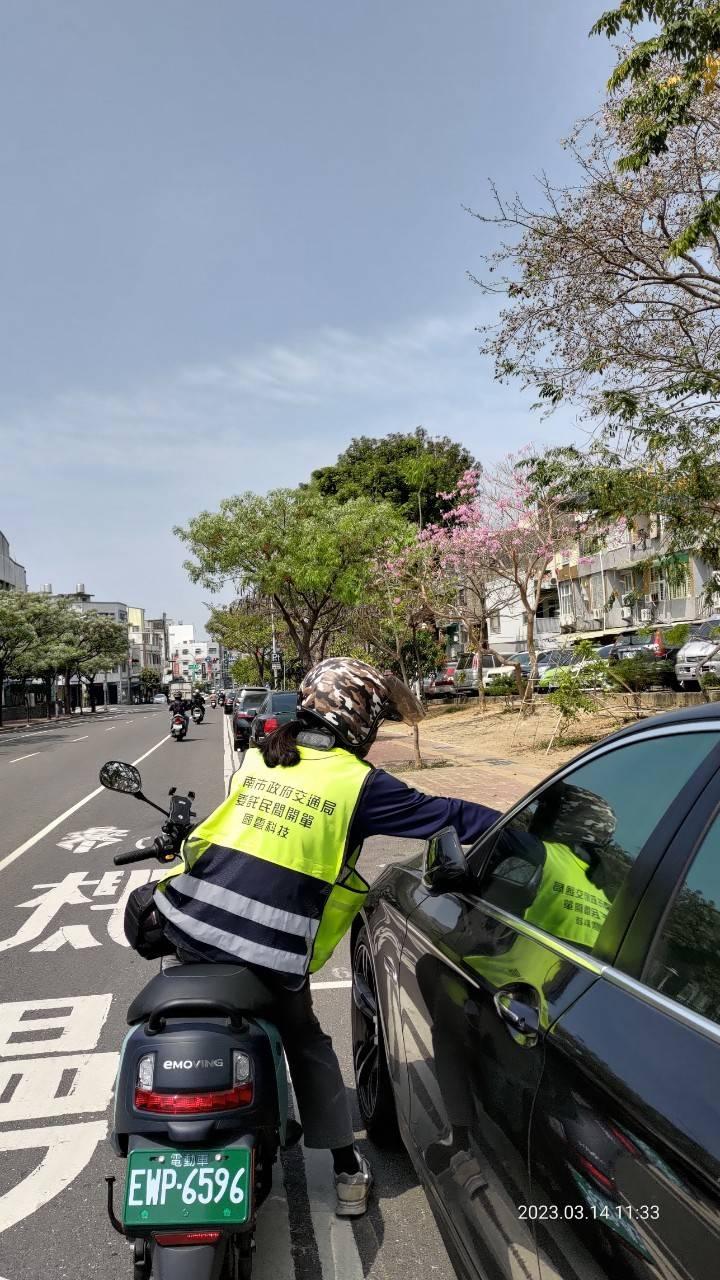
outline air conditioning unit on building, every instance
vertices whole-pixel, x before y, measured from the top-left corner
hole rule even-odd
[[[594,608],[592,611],[592,616],[594,620],[601,621],[605,618],[605,611],[601,608]]]
[[[640,611],[640,622],[648,622],[652,621],[653,615],[653,611],[652,607],[644,606]]]

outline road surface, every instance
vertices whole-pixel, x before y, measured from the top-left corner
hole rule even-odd
[[[105,1174],[116,1173],[122,1186],[123,1168],[105,1141],[118,1051],[126,1031],[125,1008],[154,968],[126,947],[122,927],[125,896],[160,870],[155,863],[122,869],[113,869],[112,856],[157,834],[159,816],[133,798],[98,789],[98,767],[109,757],[139,764],[147,794],[161,803],[170,785],[195,791],[200,816],[220,802],[233,762],[222,709],[209,709],[203,726],[191,725],[188,738],[179,745],[168,738],[168,710],[158,705],[94,716],[87,714],[49,728],[0,736],[0,1254],[0,1280],[119,1280],[133,1273],[129,1247],[111,1228],[104,1213]],[[452,1280],[453,1272],[424,1195],[405,1154],[380,1152],[366,1142],[355,1110],[358,1138],[376,1170],[377,1192],[367,1217],[354,1222],[335,1219],[330,1156],[295,1148],[277,1165],[273,1193],[259,1214],[255,1280],[394,1280],[405,1275],[431,1280]],[[348,945],[343,945],[314,982],[317,1014],[334,1041],[351,1091]],[[407,842],[373,840],[366,846],[362,868],[370,880],[381,866],[412,851]]]

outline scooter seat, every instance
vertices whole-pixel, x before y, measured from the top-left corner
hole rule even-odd
[[[128,1024],[133,1025],[143,1020],[168,1001],[215,999],[241,1012],[249,1014],[269,1007],[274,999],[271,989],[252,971],[235,965],[196,963],[169,966],[152,978],[131,1003],[127,1015]]]

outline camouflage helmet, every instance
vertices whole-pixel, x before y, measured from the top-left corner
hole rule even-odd
[[[543,838],[566,844],[580,854],[597,855],[612,840],[616,826],[616,815],[607,801],[592,791],[575,785],[561,782],[550,788],[541,799],[532,824],[532,830]]]
[[[342,741],[352,749],[364,746],[371,738],[383,719],[395,719],[416,724],[424,715],[424,710],[407,686],[389,672],[381,673],[369,664],[353,658],[325,658],[303,678],[299,695],[299,709],[309,717],[326,725]]]

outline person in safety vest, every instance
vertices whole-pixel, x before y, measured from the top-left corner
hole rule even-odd
[[[397,678],[352,658],[325,659],[305,676],[300,689],[297,718],[262,739],[259,749],[249,749],[231,784],[229,796],[184,842],[184,864],[157,887],[154,903],[165,918],[165,933],[182,961],[231,962],[254,968],[273,991],[273,1006],[266,1011],[282,1035],[307,1146],[332,1150],[339,1216],[356,1216],[365,1212],[372,1180],[369,1164],[354,1146],[352,1121],[341,1071],[329,1036],[323,1032],[313,1010],[309,978],[327,962],[365,901],[368,885],[355,868],[364,839],[375,834],[424,839],[452,824],[463,843],[472,843],[500,816],[496,811],[471,802],[422,794],[364,760],[383,720],[390,718],[415,723],[425,714],[420,703]]]

